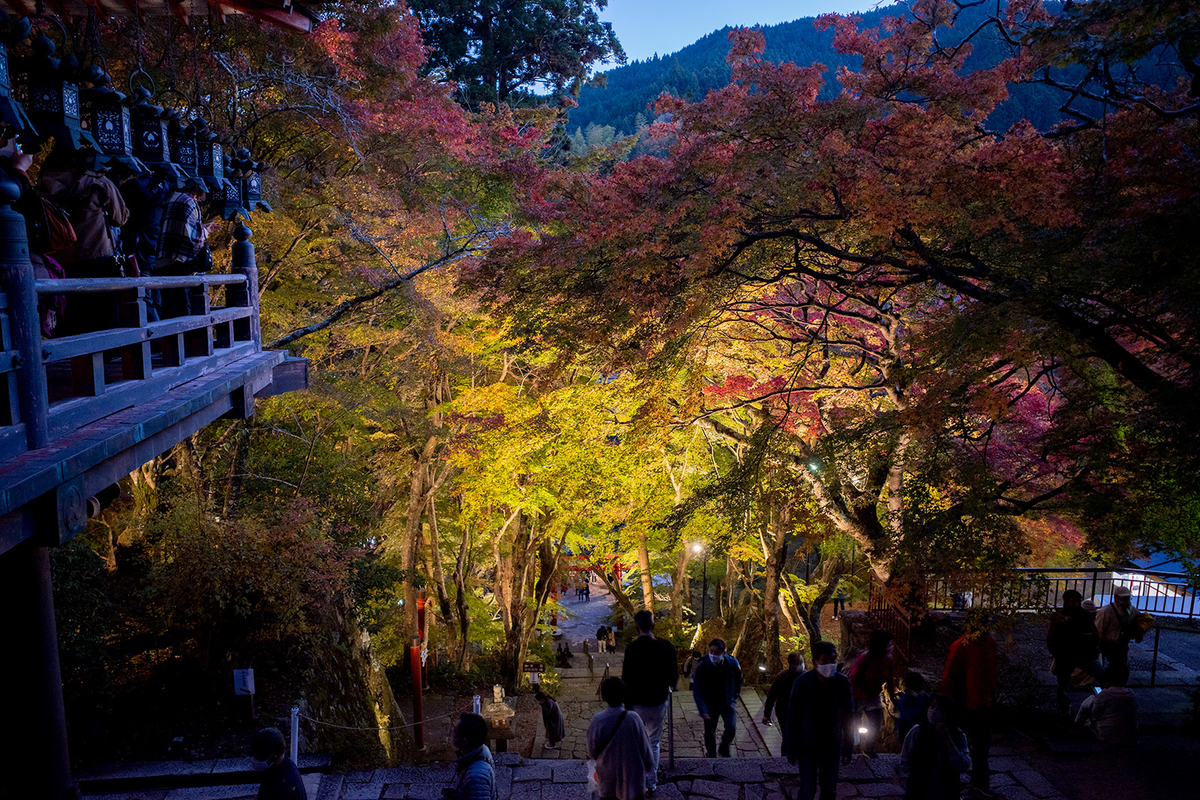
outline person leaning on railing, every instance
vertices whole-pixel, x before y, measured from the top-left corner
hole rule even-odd
[[[82,151],[71,151],[60,147],[51,152],[41,170],[40,185],[53,201],[67,211],[76,237],[75,244],[56,253],[69,279],[123,278],[112,228],[126,225],[129,214],[119,191],[111,179],[93,166],[95,154]],[[118,301],[116,295],[102,294],[68,305],[65,323],[68,333],[80,333],[111,328],[118,324]]]
[[[213,266],[208,244],[208,230],[202,222],[200,205],[206,198],[205,189],[199,181],[188,179],[183,188],[170,194],[165,204],[158,236],[158,247],[154,270],[155,276],[183,276],[209,272]],[[188,315],[187,293],[186,289],[171,289],[162,291],[161,317],[166,318]]]

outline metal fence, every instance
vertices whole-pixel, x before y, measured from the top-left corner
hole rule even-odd
[[[1100,607],[1108,603],[1116,586],[1129,587],[1134,607],[1152,614],[1196,619],[1198,586],[1188,575],[1174,572],[1101,568],[1023,569],[928,578],[920,590],[925,607],[933,611],[961,610],[976,606],[1015,612],[1040,612],[1052,610],[1062,605],[1062,593],[1074,589]]]

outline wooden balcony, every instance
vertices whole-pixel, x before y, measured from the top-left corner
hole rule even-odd
[[[157,278],[86,280],[14,280],[11,263],[0,299],[0,554],[33,537],[39,545],[60,545],[85,528],[90,497],[218,419],[251,417],[255,399],[307,387],[307,361],[261,348],[257,302],[257,271],[247,229],[241,227],[234,248],[234,274]],[[36,299],[51,295],[66,295],[69,310],[93,301],[117,309],[117,327],[62,338],[42,339]],[[147,294],[154,291],[186,295],[187,315],[152,322],[147,319]]]

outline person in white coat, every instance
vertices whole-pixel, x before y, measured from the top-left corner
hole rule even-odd
[[[599,800],[640,800],[653,794],[646,789],[646,772],[653,766],[653,759],[643,722],[637,713],[625,708],[626,688],[621,678],[611,677],[601,683],[601,697],[610,707],[594,715],[587,732],[587,749],[589,757],[595,762],[595,776]]]

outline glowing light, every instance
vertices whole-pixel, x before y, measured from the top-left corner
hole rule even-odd
[[[815,473],[819,471],[820,467],[819,463],[814,461],[815,462],[809,462],[808,466],[809,470]]]
[[[857,731],[861,734],[867,734],[869,731],[869,729],[865,727],[860,727]]]
[[[695,543],[692,548],[694,553],[699,553],[702,551],[703,547],[700,543]]]

